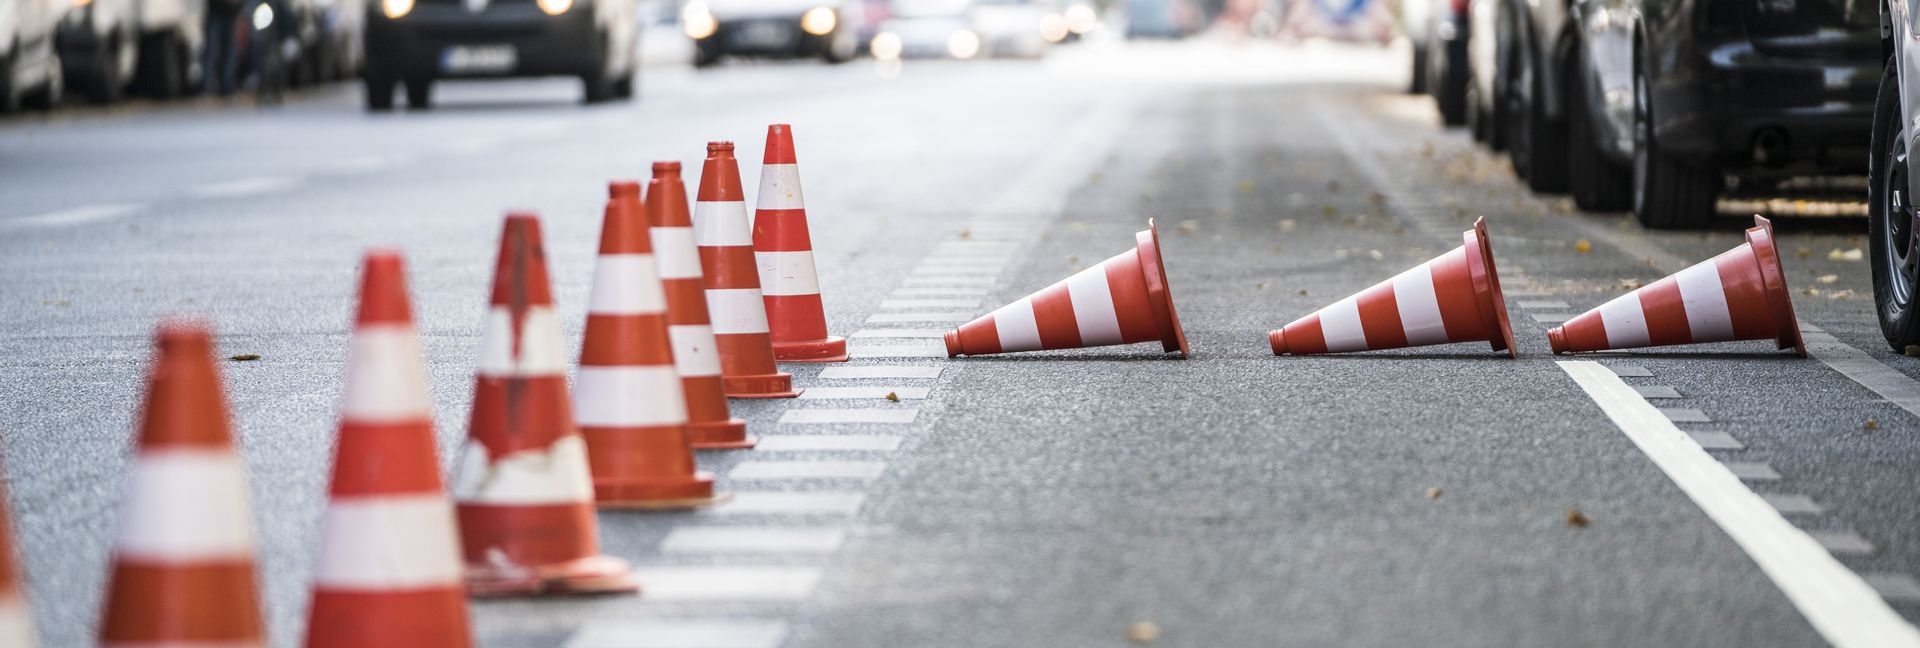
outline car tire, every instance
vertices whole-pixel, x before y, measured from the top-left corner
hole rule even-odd
[[[1630,169],[1607,158],[1597,140],[1598,135],[1593,115],[1587,100],[1587,78],[1581,65],[1581,53],[1576,51],[1564,77],[1568,131],[1567,175],[1569,191],[1576,206],[1585,211],[1621,211],[1631,206],[1632,178]]]
[[[44,86],[27,94],[23,99],[26,104],[34,108],[44,110],[51,110],[59,107],[64,99],[65,79],[63,66],[56,53],[51,59]]]
[[[1515,98],[1510,118],[1513,128],[1509,146],[1516,171],[1525,178],[1530,189],[1538,193],[1564,193],[1567,189],[1567,133],[1563,124],[1555,123],[1546,113],[1544,97],[1546,91],[1545,70],[1530,54],[1531,48],[1520,54],[1522,73],[1515,81],[1524,92],[1512,92]]]
[[[1428,92],[1430,81],[1428,77],[1429,65],[1428,45],[1423,43],[1412,48],[1410,80],[1406,90],[1407,94],[1420,94]]]
[[[607,102],[617,97],[617,83],[605,69],[585,74],[581,77],[584,89],[584,102],[588,104],[595,104]]]
[[[1654,120],[1650,103],[1650,84],[1642,66],[1636,64],[1634,76],[1635,100],[1634,125],[1635,144],[1633,166],[1633,213],[1638,221],[1648,228],[1665,229],[1699,227],[1709,224],[1713,219],[1720,181],[1717,170],[1710,164],[1695,163],[1675,157],[1663,150],[1654,131]]]
[[[1470,82],[1464,94],[1466,125],[1472,140],[1479,143],[1490,146],[1490,114],[1477,84]]]
[[[22,107],[20,101],[20,94],[14,86],[13,81],[13,60],[10,54],[0,57],[0,114],[11,114],[19,112]]]
[[[431,108],[432,98],[433,79],[421,77],[405,79],[404,85],[409,111],[424,111]]]
[[[1468,122],[1469,116],[1466,98],[1468,80],[1463,66],[1464,61],[1450,57],[1446,50],[1429,53],[1429,65],[1427,69],[1428,84],[1444,126],[1460,126]],[[1449,47],[1442,43],[1441,48]]]
[[[722,54],[717,45],[710,44],[711,38],[696,42],[693,60],[694,68],[708,68],[714,66],[720,62]]]
[[[1903,113],[1898,83],[1896,58],[1887,64],[1879,87],[1871,139],[1869,202],[1868,220],[1872,278],[1877,316],[1884,338],[1894,351],[1902,352],[1911,345],[1920,344],[1920,234],[1909,192],[1908,142],[1902,132]]]
[[[396,80],[390,76],[379,74],[369,69],[364,78],[366,108],[370,111],[381,112],[391,111],[395,106]]]
[[[184,96],[187,91],[187,66],[183,52],[185,48],[178,38],[170,33],[142,40],[136,76],[140,90],[145,94],[158,99],[170,99]]]
[[[635,76],[630,74],[613,83],[614,98],[622,100],[630,100],[635,96],[637,83]]]

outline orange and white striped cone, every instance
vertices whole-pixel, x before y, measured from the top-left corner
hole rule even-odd
[[[791,386],[791,375],[779,371],[775,363],[768,321],[753,250],[743,192],[732,142],[710,142],[692,219],[696,243],[699,249],[709,311],[718,347],[726,395],[738,398],[792,398],[801,392]]]
[[[600,555],[592,487],[584,441],[574,426],[565,375],[561,335],[548,280],[538,217],[518,212],[506,218],[483,337],[468,441],[457,461],[453,486],[470,596],[492,596],[591,593],[629,593],[639,591],[625,560]]]
[[[1483,216],[1463,235],[1464,244],[1443,255],[1269,333],[1273,353],[1303,355],[1386,349],[1486,340],[1495,351],[1506,350],[1510,358],[1517,354]]]
[[[1156,226],[1149,219],[1149,229],[1136,233],[1136,247],[944,334],[949,357],[1035,350],[1077,348],[1160,341],[1165,352],[1178,351],[1183,359],[1189,356],[1189,347],[1172,300],[1159,249]]]
[[[845,338],[828,335],[791,130],[787,124],[769,125],[754,219],[752,238],[775,357],[783,361],[812,362],[842,362],[848,360]]]
[[[654,162],[645,202],[653,247],[667,301],[668,325],[676,373],[680,376],[688,418],[688,432],[691,445],[697,449],[742,449],[754,447],[757,440],[747,435],[747,422],[730,416],[715,336],[709,318],[700,258],[696,243],[679,162]]]
[[[454,511],[441,483],[425,370],[407,291],[403,259],[396,251],[374,251],[365,257],[330,492],[316,563],[306,642],[308,648],[394,647],[465,648],[472,645]]]
[[[1755,215],[1755,226],[1745,231],[1747,242],[1715,257],[1616,298],[1549,331],[1549,341],[1555,354],[1563,353],[1742,340],[1774,339],[1779,349],[1792,349],[1803,358],[1807,355],[1773,237],[1770,221]]]
[[[227,408],[212,354],[214,348],[208,329],[197,323],[171,322],[162,325],[157,335],[158,349],[150,371],[138,448],[125,493],[100,639],[102,647],[167,646],[264,646],[254,562],[255,543],[243,464],[234,451]]]
[[[0,646],[16,646],[20,648],[31,648],[37,644],[30,609],[27,604],[23,577],[18,565],[4,476],[0,474]]]
[[[668,330],[665,299],[652,250],[637,182],[612,182],[591,292],[582,352],[575,382],[575,419],[586,441],[596,503],[606,508],[692,508],[716,503],[712,475],[698,472],[686,433],[686,409],[679,376],[675,372]]]

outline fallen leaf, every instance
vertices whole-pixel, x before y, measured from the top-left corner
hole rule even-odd
[[[1337,180],[1330,180],[1327,185],[1327,189],[1329,193],[1339,193],[1341,185]]]
[[[1568,508],[1565,514],[1565,522],[1567,526],[1578,528],[1583,528],[1589,525],[1591,521],[1586,515],[1577,508]]]
[[[1798,249],[1795,254],[1799,258],[1809,258],[1812,254],[1811,250],[1803,247]]]
[[[958,232],[958,237],[962,239],[967,239],[971,237],[971,232],[970,228],[964,227]]]
[[[886,394],[886,399],[891,402],[899,402],[900,398],[896,392],[891,392],[891,391]]]
[[[1138,621],[1129,625],[1126,635],[1128,640],[1134,643],[1152,643],[1161,637],[1161,628],[1156,624],[1149,621]]]
[[[1309,291],[1305,289],[1300,289],[1297,294],[1300,296],[1307,296],[1309,293]]]
[[[1574,250],[1578,253],[1589,253],[1592,248],[1591,243],[1586,239],[1579,239],[1574,245]]]
[[[1853,290],[1849,289],[1843,289],[1838,291],[1834,291],[1827,294],[1827,298],[1836,300],[1845,299],[1849,299],[1853,298],[1855,294]]]
[[[1442,496],[1443,490],[1438,487],[1429,487],[1426,492],[1426,497],[1431,500],[1437,500]]]
[[[1298,225],[1294,219],[1283,219],[1278,222],[1279,229],[1283,232],[1290,232]]]
[[[1068,264],[1077,266],[1079,263],[1079,258],[1075,255],[1069,255],[1064,258]]]
[[[1376,206],[1383,206],[1388,200],[1386,196],[1378,192],[1374,192],[1369,195],[1369,201]]]
[[[1864,254],[1861,249],[1855,248],[1845,251],[1835,248],[1828,253],[1827,260],[1840,261],[1856,262],[1864,259]]]
[[[1368,256],[1375,261],[1379,261],[1384,258],[1384,254],[1380,251],[1376,249],[1370,249],[1368,252]]]
[[[1322,210],[1323,216],[1330,218],[1334,217],[1338,215],[1338,209],[1331,205],[1323,205]]]
[[[1635,290],[1643,286],[1643,284],[1641,280],[1634,278],[1626,278],[1618,280],[1618,286],[1624,290],[1630,291]]]
[[[1817,277],[1816,281],[1823,284],[1831,284],[1837,282],[1839,276],[1836,274],[1829,274]]]
[[[1920,357],[1920,345],[1907,345],[1902,353],[1908,357]]]
[[[1179,232],[1186,235],[1190,235],[1196,232],[1199,225],[1199,220],[1189,219],[1180,222],[1177,227]]]
[[[1810,296],[1818,296],[1822,293],[1816,288],[1808,287],[1802,290],[1803,294]]]
[[[1239,191],[1242,193],[1252,193],[1255,187],[1252,180],[1241,180],[1238,184]]]
[[[1267,284],[1264,282],[1257,282],[1256,285],[1256,289],[1263,290],[1267,289]]]
[[[230,361],[242,362],[255,361],[261,359],[261,356],[257,354],[238,354],[229,357]]]
[[[1878,421],[1872,418],[1868,418],[1864,423],[1863,428],[1868,431],[1873,431],[1879,429]]]

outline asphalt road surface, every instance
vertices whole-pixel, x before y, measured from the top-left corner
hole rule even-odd
[[[910,63],[896,75],[867,62],[649,70],[637,104],[580,107],[574,83],[538,81],[445,86],[434,113],[363,114],[353,87],[315,90],[274,111],[209,103],[16,119],[0,124],[0,430],[36,622],[45,646],[92,644],[152,328],[166,314],[202,314],[218,325],[220,354],[260,354],[261,360],[222,365],[249,475],[267,620],[274,646],[299,645],[330,457],[359,254],[370,245],[405,248],[430,368],[443,461],[463,438],[499,216],[512,207],[541,212],[568,344],[577,346],[607,179],[642,177],[653,159],[697,164],[708,139],[737,140],[750,194],[767,123],[793,123],[830,327],[853,341],[850,364],[787,366],[815,398],[731,403],[764,441],[760,449],[699,454],[735,503],[698,513],[602,513],[605,549],[636,564],[645,596],[475,603],[474,632],[483,646],[1122,646],[1153,633],[1162,646],[1896,646],[1920,644],[1920,361],[1887,350],[1873,317],[1860,220],[1778,218],[1780,245],[1813,357],[1801,360],[1760,341],[1555,358],[1545,342],[1550,324],[1741,243],[1741,214],[1706,232],[1660,233],[1524,192],[1503,162],[1438,126],[1429,102],[1397,92],[1404,60],[1382,51],[1194,43],[1063,49],[1042,62]],[[1472,344],[1325,357],[1272,357],[1265,332],[1453,248],[1479,215],[1488,217],[1521,358]],[[1182,362],[1149,345],[946,360],[934,335],[1130,247],[1149,217],[1158,221],[1170,281],[1194,354]]]

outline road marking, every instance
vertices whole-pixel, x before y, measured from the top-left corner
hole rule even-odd
[[[942,338],[946,331],[938,329],[861,329],[854,332],[850,337],[883,338]]]
[[[885,470],[888,464],[877,461],[748,461],[736,465],[728,474],[729,479],[740,480],[832,479],[877,479]]]
[[[260,176],[228,181],[202,184],[189,188],[189,193],[195,196],[205,198],[229,198],[251,196],[286,190],[295,186],[302,180],[298,177],[276,176]]]
[[[1689,436],[1704,449],[1715,450],[1737,450],[1745,448],[1744,444],[1728,433],[1722,432],[1687,432]]]
[[[1761,494],[1762,499],[1782,514],[1811,515],[1817,515],[1825,512],[1825,508],[1807,496],[1795,494]]]
[[[1867,582],[1846,568],[1813,538],[1793,525],[1652,406],[1606,368],[1592,361],[1560,361],[1556,362],[1627,437],[1745,551],[1795,605],[1821,635],[1838,648],[1920,646],[1920,632],[1895,612]]]
[[[641,600],[648,602],[689,602],[747,601],[758,602],[804,601],[810,596],[821,575],[821,569],[799,567],[668,566],[635,567],[631,574],[643,585],[644,594]]]
[[[1643,386],[1637,385],[1633,387],[1643,398],[1654,398],[1671,399],[1682,398],[1682,396],[1674,387],[1668,386]]]
[[[1830,552],[1838,554],[1872,554],[1876,548],[1869,540],[1852,531],[1815,531],[1808,534],[1812,537]]]
[[[914,286],[991,286],[997,283],[997,277],[941,277],[911,276],[903,280],[903,285]]]
[[[880,304],[880,308],[885,309],[943,308],[979,308],[981,303],[980,299],[885,299]]]
[[[1905,574],[1881,572],[1872,572],[1862,576],[1877,592],[1887,599],[1907,603],[1920,602],[1920,582],[1915,581],[1912,577]]]
[[[851,516],[856,515],[866,496],[862,493],[823,491],[795,492],[734,491],[731,498],[711,510],[714,514],[729,515],[795,515],[826,514]],[[761,440],[763,444],[774,439],[783,437],[766,437]]]
[[[1565,309],[1570,307],[1566,302],[1557,300],[1525,300],[1516,302],[1521,309]]]
[[[1003,270],[999,266],[928,266],[924,265],[913,270],[911,275],[924,277],[947,276],[996,275]]]
[[[878,313],[867,317],[866,323],[931,323],[964,322],[971,321],[976,316],[971,312],[946,311],[941,312]]]
[[[890,393],[901,400],[913,400],[926,399],[930,389],[923,387],[826,387],[814,386],[808,388],[798,397],[803,400],[816,399],[887,399]]]
[[[917,414],[917,408],[897,408],[831,409],[790,409],[785,411],[777,423],[783,424],[855,424],[868,423],[899,424],[912,423]]]
[[[1694,408],[1659,408],[1659,411],[1671,421],[1677,423],[1700,423],[1713,421],[1702,410]]]
[[[1650,377],[1654,375],[1643,366],[1635,365],[1607,365],[1608,369],[1620,377]]]
[[[817,377],[821,379],[878,379],[882,378],[925,379],[938,378],[942,368],[933,366],[918,366],[888,365],[886,366],[839,366],[823,369]]]
[[[1833,336],[1824,332],[1810,331],[1802,334],[1809,354],[1824,364],[1912,414],[1920,415],[1920,383],[1900,372],[1886,366],[1864,352],[1843,343]]]
[[[849,357],[860,358],[944,358],[950,356],[943,345],[849,345],[848,350]]]
[[[593,621],[583,624],[565,644],[565,648],[776,648],[784,642],[789,632],[787,624],[781,621],[736,619],[692,620],[672,619],[620,619]],[[651,583],[647,583],[647,597],[651,598]]]
[[[88,205],[31,216],[0,221],[0,226],[10,229],[17,228],[53,227],[77,225],[104,221],[124,217],[145,209],[145,204],[99,204]]]
[[[929,297],[952,296],[985,296],[989,291],[984,288],[956,287],[913,287],[895,289],[891,294],[896,297]]]
[[[1783,477],[1766,462],[1728,461],[1725,466],[1736,476],[1743,480],[1760,481],[1778,480]]]
[[[660,545],[660,551],[670,553],[749,553],[772,554],[825,554],[837,551],[844,541],[846,534],[845,529],[816,527],[801,528],[766,526],[677,526],[672,529]]]
[[[1576,316],[1575,314],[1561,313],[1535,313],[1530,315],[1537,323],[1546,324],[1561,324],[1571,319]]]
[[[771,451],[879,451],[888,452],[897,450],[902,441],[902,437],[895,435],[783,435],[764,437],[760,439],[756,449],[764,452]]]

